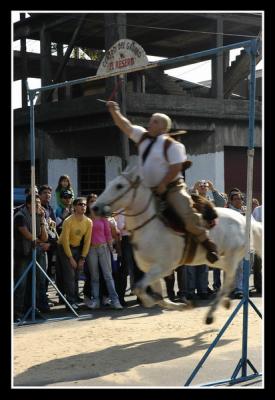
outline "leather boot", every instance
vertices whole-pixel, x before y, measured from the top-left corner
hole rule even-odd
[[[207,250],[207,260],[211,262],[212,263],[214,263],[219,260],[218,252],[217,249],[216,245],[212,240],[208,239],[207,239],[201,243]]]

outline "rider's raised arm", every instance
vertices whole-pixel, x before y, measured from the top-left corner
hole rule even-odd
[[[112,116],[114,122],[120,129],[123,133],[124,132],[129,138],[131,134],[133,129],[133,126],[129,120],[121,114],[120,109],[118,103],[112,101],[108,101],[106,104],[107,107]]]

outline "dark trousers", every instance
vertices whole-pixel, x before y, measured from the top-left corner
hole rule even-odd
[[[193,294],[194,294],[196,289],[198,294],[204,293],[208,293],[208,266],[206,265],[198,265],[196,266],[186,266],[187,270],[187,283],[188,293]]]
[[[168,276],[164,278],[166,285],[167,292],[168,298],[173,300],[176,296],[174,289],[175,279],[175,273],[176,271],[178,285],[178,289],[179,289],[177,294],[180,298],[186,295],[186,270],[184,266],[180,266]]]
[[[122,304],[124,303],[124,299],[127,283],[127,275],[129,274],[126,274],[126,280],[125,278],[125,274],[122,268],[121,257],[120,257],[115,261],[112,254],[111,253],[112,270],[112,274],[115,286],[115,289],[117,293],[120,303]]]
[[[58,275],[58,279],[60,279],[59,284],[61,283],[61,288],[59,285],[58,287],[61,292],[66,295],[67,299],[71,304],[77,301],[78,289],[79,271],[71,266],[69,259],[65,253],[62,245],[57,245],[58,265],[59,270]],[[79,259],[81,254],[81,246],[77,247],[71,248],[72,254],[77,263]]]
[[[28,310],[32,305],[32,266],[26,275],[17,288],[14,293],[14,310],[15,316],[22,317]],[[15,254],[14,257],[14,287],[18,281],[26,270],[32,261],[32,253],[28,256],[21,255]],[[36,265],[36,306],[39,308],[43,303],[45,299],[45,286],[43,286],[44,281],[45,283],[44,275]],[[37,254],[36,258],[38,263],[44,270],[44,254],[37,249]]]
[[[220,289],[221,285],[221,270],[217,268],[213,268],[213,289],[216,290]]]
[[[30,272],[24,278],[21,282],[17,288],[14,293],[14,312],[16,316],[23,316],[25,311],[26,295],[28,276],[31,272],[33,268],[30,268]],[[31,263],[32,259],[31,255],[27,256],[17,255],[15,253],[14,258],[14,287],[18,281],[23,274],[26,270],[29,264]]]
[[[51,243],[51,245],[48,251],[47,252],[47,267],[46,272],[49,277],[53,280],[55,277],[54,268],[55,264],[53,261],[53,257],[55,253],[56,255],[56,243]],[[46,280],[46,293],[48,290],[48,286],[49,282],[50,281]]]
[[[139,269],[134,258],[133,250],[129,236],[122,236],[121,245],[121,259],[120,274],[120,278],[121,284],[124,289],[124,296],[125,294],[127,283],[127,276],[130,275],[130,280],[131,286],[140,279],[143,275],[143,274]]]
[[[262,292],[262,260],[259,256],[255,254],[254,257],[253,269],[254,279],[254,286],[257,292],[261,294]]]

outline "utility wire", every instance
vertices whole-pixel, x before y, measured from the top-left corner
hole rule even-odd
[[[220,33],[207,31],[203,31],[189,30],[184,29],[170,28],[158,27],[142,25],[126,24],[126,26],[137,27],[150,29],[163,30],[171,31],[184,32],[192,33],[209,34],[227,36],[236,36],[252,38],[257,38],[257,34],[256,36],[254,35],[236,34],[224,33]]]
[[[207,64],[212,61],[208,60],[203,62],[201,63],[203,64],[197,65],[193,68],[185,71],[179,74],[177,74],[177,77],[179,77],[187,74],[194,71],[195,70],[200,68],[204,68],[206,65]],[[180,67],[176,67],[178,68],[182,68],[182,66]]]

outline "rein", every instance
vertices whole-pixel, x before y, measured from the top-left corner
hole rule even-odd
[[[129,183],[130,185],[128,189],[122,194],[111,202],[111,203],[108,204],[111,205],[121,198],[127,193],[131,190],[134,189],[133,195],[132,199],[131,204],[133,203],[136,197],[137,189],[141,182],[139,176],[133,183],[127,176],[123,174],[121,174]],[[152,192],[145,206],[142,210],[135,214],[127,214],[120,212],[114,213],[115,215],[120,214],[127,217],[135,217],[143,214],[148,208],[151,202],[153,197],[153,193]],[[133,232],[143,227],[157,216],[156,214],[155,214],[142,224],[135,228],[131,230],[129,230],[129,232]]]
[[[133,182],[123,174],[121,174],[130,184],[129,188],[127,190],[112,201],[109,204],[109,206],[113,205],[116,201],[120,199],[131,190],[134,189],[132,201],[133,202],[136,196],[136,192],[138,187],[140,183],[140,180],[138,176],[136,180],[136,181]],[[120,212],[116,214],[121,214]],[[123,215],[125,215],[124,213]]]

